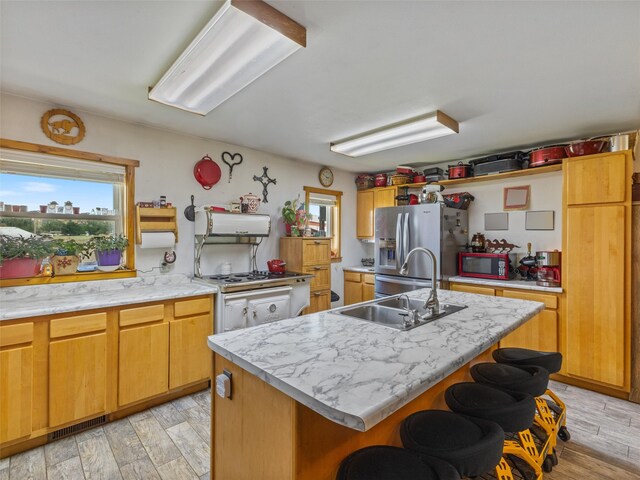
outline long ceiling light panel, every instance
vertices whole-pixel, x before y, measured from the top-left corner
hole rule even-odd
[[[380,151],[420,142],[431,139],[453,134],[459,132],[458,122],[439,111],[383,127],[330,144],[331,151],[352,157],[357,157]]]
[[[299,49],[306,46],[306,29],[261,0],[227,0],[220,9],[174,63],[149,93],[149,99],[194,113],[205,115]]]

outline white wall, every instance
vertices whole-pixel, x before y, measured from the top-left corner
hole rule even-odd
[[[111,119],[78,110],[72,109],[85,123],[87,134],[82,142],[67,148],[139,160],[141,164],[136,173],[135,201],[151,201],[163,194],[179,211],[179,242],[176,247],[177,259],[171,271],[192,275],[193,271],[193,223],[186,220],[182,212],[190,202],[190,195],[194,193],[196,205],[221,203],[227,204],[250,192],[261,196],[263,185],[252,180],[253,175],[262,176],[262,166],[267,166],[269,177],[277,179],[277,184],[269,186],[268,203],[260,205],[259,213],[268,214],[272,217],[272,233],[259,247],[257,256],[259,269],[266,269],[266,260],[278,257],[279,236],[284,235],[284,226],[281,221],[280,210],[286,200],[295,198],[299,193],[304,200],[303,185],[321,187],[318,180],[320,166],[241,147]],[[40,119],[43,113],[52,108],[65,108],[65,106],[45,103],[2,93],[0,97],[0,131],[3,138],[61,147],[46,137],[40,129]],[[343,263],[333,263],[332,288],[343,298],[343,281],[342,266],[357,265],[366,253],[365,246],[355,239],[356,191],[353,174],[334,169],[335,183],[329,188],[343,191],[342,204],[342,249]],[[206,266],[215,272],[223,262],[230,261],[235,272],[249,270],[249,246],[206,246]],[[193,165],[207,153],[222,168],[224,178],[209,191],[204,190],[193,177]],[[164,250],[144,250],[136,248],[136,266],[139,271],[148,271],[160,264]],[[220,160],[223,151],[243,154],[243,164],[234,167],[232,182],[228,183],[228,167]],[[157,269],[151,273],[159,274]]]

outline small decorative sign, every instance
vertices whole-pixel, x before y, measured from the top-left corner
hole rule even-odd
[[[82,121],[76,114],[64,109],[53,109],[44,113],[41,119],[41,127],[45,135],[52,140],[58,143],[66,145],[71,145],[79,143],[85,137],[85,127]]]

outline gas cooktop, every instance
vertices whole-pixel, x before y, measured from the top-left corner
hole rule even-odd
[[[253,271],[249,272],[235,273],[203,276],[201,280],[219,286],[223,292],[233,287],[234,290],[243,289],[260,288],[270,286],[274,284],[289,284],[304,279],[313,277],[310,275],[293,272],[287,272],[280,274],[273,273],[266,271]]]

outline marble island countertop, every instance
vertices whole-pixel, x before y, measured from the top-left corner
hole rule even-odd
[[[207,343],[212,350],[323,416],[337,423],[359,431],[366,431],[480,354],[544,308],[543,303],[439,290],[440,302],[468,305],[466,309],[406,332],[328,311],[210,336]],[[430,290],[424,289],[409,293],[410,297],[427,298]]]
[[[144,276],[135,278],[66,283],[33,286],[7,287],[0,289],[0,321],[108,307],[217,293],[216,287],[193,281],[185,275],[173,274],[158,276]]]

